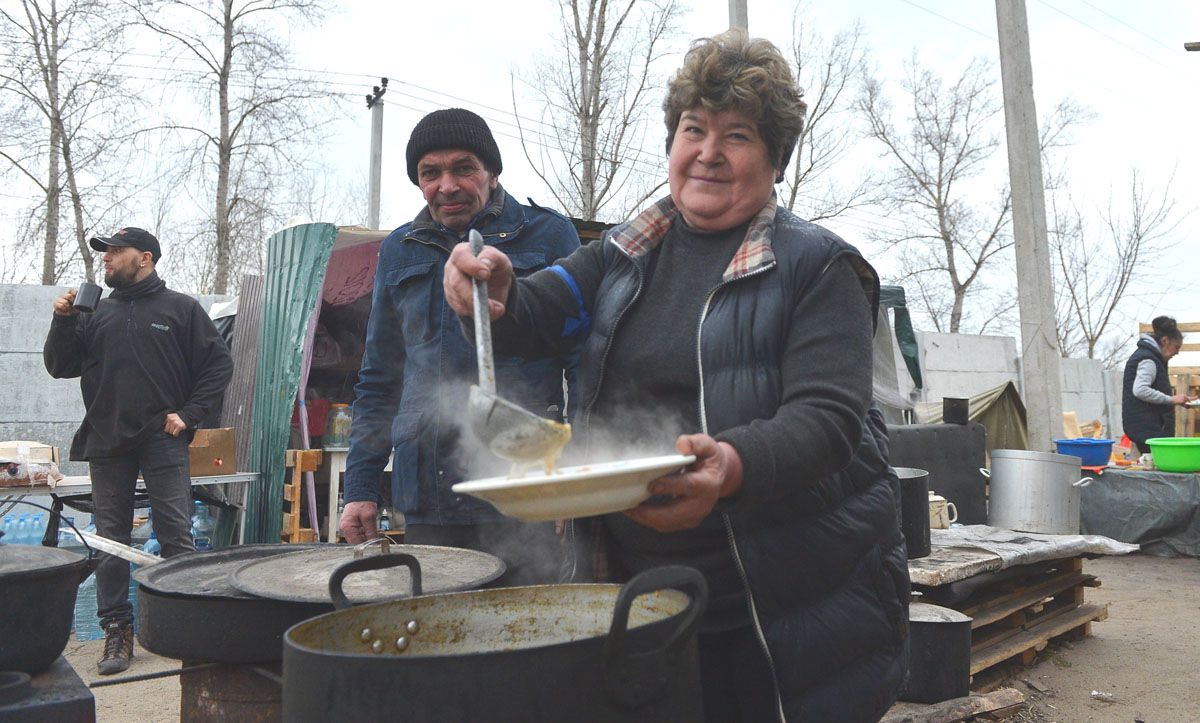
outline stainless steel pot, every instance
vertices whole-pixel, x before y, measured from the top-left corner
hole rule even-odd
[[[988,525],[1019,531],[1047,534],[1079,534],[1080,528],[1081,487],[1091,483],[1091,477],[1080,478],[1081,459],[1076,456],[1018,450],[994,450],[991,454],[992,468],[979,470],[990,479],[988,512]]]

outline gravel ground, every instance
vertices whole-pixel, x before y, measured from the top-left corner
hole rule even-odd
[[[1099,577],[1102,587],[1087,590],[1087,600],[1110,604],[1108,620],[1093,624],[1091,637],[1072,643],[1051,644],[1031,667],[1011,666],[1005,669],[1003,683],[1026,693],[1030,705],[1014,719],[1023,723],[1130,723],[1138,719],[1147,723],[1186,723],[1200,720],[1200,678],[1195,670],[1200,653],[1200,560],[1133,555],[1085,561],[1084,571]],[[180,684],[175,677],[94,689],[99,723],[130,721],[142,723],[179,720]],[[102,651],[102,641],[78,642],[72,639],[65,654],[87,683],[103,678],[95,673],[95,664]],[[179,662],[154,656],[138,647],[127,676],[176,668]],[[1110,703],[1092,697],[1093,689],[1107,695]]]

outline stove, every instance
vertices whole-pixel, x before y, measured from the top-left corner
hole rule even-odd
[[[52,720],[56,723],[94,723],[96,719],[95,710],[95,700],[93,694],[64,657],[60,656],[49,669],[35,676],[14,672],[0,672],[0,723]]]

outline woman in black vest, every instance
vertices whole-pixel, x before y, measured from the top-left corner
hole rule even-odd
[[[664,564],[690,565],[705,575],[710,600],[699,630],[700,673],[706,721],[877,721],[895,700],[906,670],[909,579],[903,540],[897,526],[898,482],[887,461],[886,429],[872,402],[872,336],[879,290],[877,274],[850,244],[779,205],[775,191],[802,132],[805,107],[786,58],[771,43],[733,31],[695,43],[671,83],[664,103],[670,193],[642,213],[547,269],[514,282],[511,261],[490,245],[475,259],[466,243],[455,248],[445,268],[446,300],[458,314],[472,314],[471,277],[487,278],[496,351],[534,356],[579,348],[579,411],[573,426],[589,463],[678,451],[698,458],[686,470],[650,482],[651,500],[641,506],[587,521],[604,540],[609,581]]]
[[[1123,382],[1122,421],[1124,432],[1143,454],[1150,451],[1146,439],[1174,436],[1174,407],[1195,400],[1183,394],[1173,395],[1168,374],[1168,361],[1178,353],[1182,345],[1182,335],[1174,318],[1161,315],[1152,321],[1153,334],[1141,334],[1134,352],[1126,363]]]

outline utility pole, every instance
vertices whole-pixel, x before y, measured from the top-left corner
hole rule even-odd
[[[996,0],[996,5],[1012,204],[1024,379],[1024,400],[1026,405],[1030,450],[1049,451],[1062,429],[1061,354],[1057,337],[1038,130],[1033,91],[1033,80],[1025,0]]]
[[[372,113],[369,176],[369,203],[367,225],[368,229],[378,229],[380,222],[381,170],[382,160],[383,97],[386,92],[388,81],[386,77],[381,79],[380,85],[373,87],[373,93],[365,95],[367,107]]]
[[[748,18],[746,0],[728,0],[730,28],[739,28],[748,32]]]
[[[1190,51],[1200,51],[1200,42],[1185,42],[1184,44],[1185,50]]]

